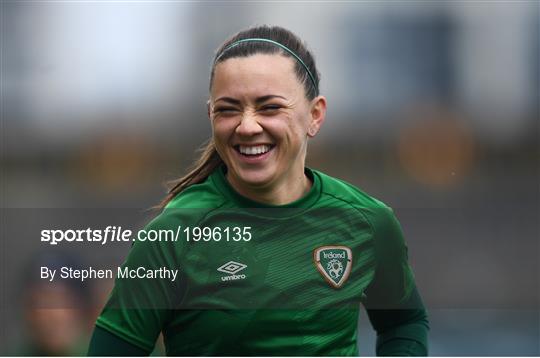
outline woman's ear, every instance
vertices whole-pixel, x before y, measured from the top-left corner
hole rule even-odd
[[[319,131],[321,127],[325,120],[326,115],[327,105],[326,98],[323,96],[318,96],[311,101],[310,118],[310,123],[308,129],[308,133],[307,133],[309,137],[314,137]]]

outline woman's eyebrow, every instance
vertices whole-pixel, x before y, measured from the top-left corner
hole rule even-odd
[[[241,103],[240,101],[233,98],[227,97],[221,97],[215,100],[217,101],[214,102],[223,101],[233,104],[239,105]]]
[[[286,98],[282,96],[276,95],[264,95],[266,96],[258,97],[255,101],[256,104],[260,104],[265,102],[270,99],[275,98],[280,98],[286,100]]]
[[[255,101],[256,104],[260,104],[265,102],[273,98],[280,98],[286,100],[286,98],[282,96],[270,94],[271,95],[267,95],[256,98]],[[215,100],[215,102],[222,101],[237,105],[241,104],[241,101],[230,97],[221,97]]]

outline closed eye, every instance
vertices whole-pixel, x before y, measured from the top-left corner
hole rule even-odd
[[[214,111],[218,112],[227,111],[232,111],[237,110],[236,108],[232,107],[218,107],[217,109],[216,107]]]
[[[232,114],[238,112],[239,110],[233,107],[219,107],[214,109],[214,112],[220,114]]]
[[[262,107],[261,106],[260,111],[266,112],[269,112],[276,111],[282,108],[282,106],[278,105],[266,105]]]

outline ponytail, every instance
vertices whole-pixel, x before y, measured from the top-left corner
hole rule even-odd
[[[161,210],[165,208],[168,203],[177,195],[190,186],[196,184],[203,182],[216,168],[220,166],[223,162],[216,149],[212,138],[200,149],[201,153],[199,158],[188,173],[182,177],[169,183],[170,188],[166,197],[155,208]]]

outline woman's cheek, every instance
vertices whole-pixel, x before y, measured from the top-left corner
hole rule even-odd
[[[264,123],[267,131],[272,135],[282,136],[287,133],[290,129],[292,121],[292,117],[287,112],[282,114],[278,115],[267,118]]]
[[[223,139],[233,134],[238,121],[231,118],[221,118],[219,117],[214,119],[212,123],[212,128],[214,135]]]

